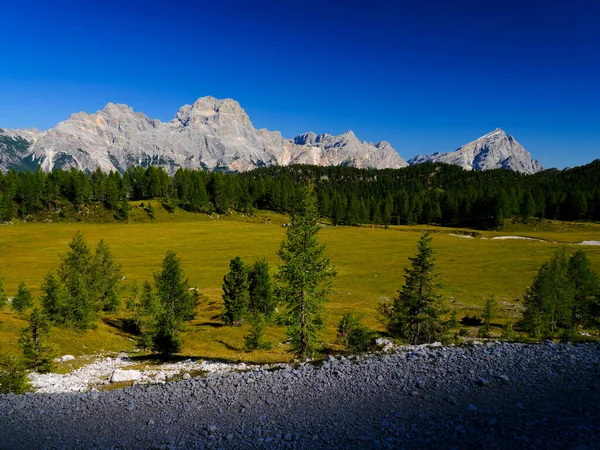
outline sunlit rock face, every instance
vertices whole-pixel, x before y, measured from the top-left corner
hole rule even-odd
[[[532,159],[530,154],[511,136],[506,134],[504,130],[498,128],[476,140],[464,145],[455,151],[446,153],[436,153],[424,156],[419,155],[409,160],[410,165],[426,162],[439,162],[457,165],[468,170],[484,170],[502,168],[530,174],[544,170],[539,161]]]
[[[376,168],[400,168],[408,165],[386,141],[374,144],[359,141],[351,131],[338,136],[306,134],[287,140],[279,132],[255,129],[246,113],[235,100],[203,97],[192,104],[182,106],[171,121],[165,123],[135,111],[126,105],[109,103],[103,109],[92,114],[78,112],[48,131],[28,130],[0,130],[0,169],[34,167],[39,163],[46,172],[58,167],[65,169],[73,167],[83,170],[123,171],[133,165],[153,165],[162,167],[172,174],[180,167],[195,169],[245,171],[261,166],[299,164],[336,165]]]

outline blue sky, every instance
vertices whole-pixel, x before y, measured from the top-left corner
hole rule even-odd
[[[508,131],[547,168],[583,165],[600,156],[600,3],[596,0],[482,0],[314,1],[306,0],[200,1],[38,2],[24,0],[4,2],[2,9],[0,73],[0,127],[15,128],[34,126],[45,130],[77,111],[95,112],[110,101],[129,105],[149,116],[169,121],[180,106],[206,95],[239,100],[256,127],[280,130],[287,138],[308,131],[336,134],[352,129],[362,141],[388,140],[404,158],[437,151],[450,151],[498,127]]]

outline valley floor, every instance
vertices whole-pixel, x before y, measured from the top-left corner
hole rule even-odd
[[[470,347],[402,347],[388,354],[346,358],[330,358],[319,366],[308,364],[271,370],[260,367],[244,372],[220,374],[162,385],[138,386],[116,391],[79,394],[36,394],[0,396],[0,440],[3,449],[32,448],[398,448],[597,448],[600,444],[600,349],[598,344],[523,344],[492,343]]]

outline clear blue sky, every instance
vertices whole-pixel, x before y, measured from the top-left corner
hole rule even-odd
[[[46,130],[76,111],[94,112],[109,102],[126,103],[152,117],[170,121],[179,107],[204,95],[235,98],[246,109],[255,126],[278,130],[288,137],[310,130],[338,134],[351,128],[361,140],[390,142],[404,158],[436,151],[451,151],[499,126],[509,132],[546,167],[576,166],[600,157],[600,0],[485,0],[311,1],[307,0],[189,1],[108,1],[86,2],[8,0],[1,6],[0,127],[15,128],[34,126]]]

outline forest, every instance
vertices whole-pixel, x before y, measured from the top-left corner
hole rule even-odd
[[[445,226],[461,226],[485,229],[501,229],[506,218],[526,220],[533,217],[571,221],[600,221],[600,159],[587,165],[565,170],[550,169],[531,175],[500,169],[481,172],[465,170],[456,166],[426,163],[399,169],[361,169],[350,167],[326,167],[299,165],[263,167],[244,173],[211,172],[179,168],[171,177],[164,169],[153,166],[128,168],[124,173],[96,171],[89,173],[72,168],[66,172],[59,168],[47,174],[41,170],[0,173],[0,221],[6,222],[16,218],[36,221],[36,215],[46,212],[56,213],[59,219],[74,220],[77,211],[90,204],[103,204],[107,210],[113,211],[115,220],[128,220],[128,201],[158,199],[167,210],[178,207],[191,212],[227,214],[231,209],[251,215],[258,208],[289,214],[296,206],[299,190],[309,178],[315,186],[320,216],[331,220],[334,225],[356,225],[365,223],[387,225],[435,224]]]

